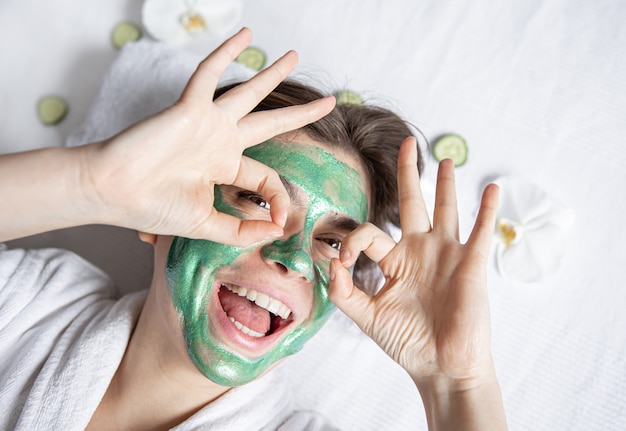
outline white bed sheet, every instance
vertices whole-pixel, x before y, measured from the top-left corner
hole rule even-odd
[[[470,145],[470,161],[457,171],[462,224],[466,234],[482,184],[491,178],[512,172],[527,175],[574,211],[576,218],[564,264],[556,276],[539,285],[521,285],[500,277],[491,260],[489,269],[493,324],[493,347],[511,430],[555,430],[626,429],[626,304],[622,268],[626,262],[625,198],[624,194],[626,150],[621,142],[626,133],[626,3],[619,0],[474,1],[434,0],[361,0],[331,1],[246,0],[242,22],[255,32],[254,44],[264,48],[271,60],[292,47],[301,54],[299,74],[319,77],[331,86],[346,86],[397,109],[421,128],[428,139],[447,132],[462,133]],[[141,2],[128,0],[39,2],[32,0],[3,0],[0,4],[0,151],[7,152],[63,144],[70,133],[86,119],[88,108],[95,99],[102,80],[117,54],[108,41],[112,25],[126,18],[140,22]],[[409,429],[392,419],[408,409],[425,429],[418,400],[398,399],[415,394],[410,387],[393,387],[385,393],[372,393],[384,376],[345,375],[350,368],[375,373],[368,365],[380,363],[375,351],[359,340],[358,368],[348,348],[333,348],[334,331],[354,331],[339,319],[293,362],[315,373],[311,379],[293,379],[302,389],[299,402],[327,413],[346,429],[380,429],[382,419],[393,429]],[[143,282],[150,272],[149,254],[127,231],[91,226],[30,238],[12,245],[44,246],[52,242],[78,251],[110,271],[125,291]],[[43,127],[35,116],[35,103],[40,96],[52,93],[64,95],[70,103],[70,115],[57,127]],[[208,53],[219,41],[207,37],[177,49]],[[127,256],[112,252],[121,242],[141,263],[129,268]],[[425,181],[432,185],[436,164],[428,159]],[[402,380],[393,367],[384,370],[393,382]],[[355,402],[345,401],[356,385],[361,393]],[[334,354],[332,363],[323,360],[330,351]],[[85,237],[95,233],[96,242]],[[320,371],[322,362],[330,371]],[[372,403],[362,400],[371,394]]]

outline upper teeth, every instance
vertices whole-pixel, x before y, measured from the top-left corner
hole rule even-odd
[[[288,319],[292,311],[284,304],[278,300],[270,297],[266,294],[255,291],[255,290],[240,286],[235,285],[223,284],[228,290],[242,297],[245,297],[249,300],[255,302],[256,305],[267,310],[272,313],[279,316],[283,319]]]

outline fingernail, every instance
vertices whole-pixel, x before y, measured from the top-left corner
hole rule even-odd
[[[280,229],[284,228],[285,225],[287,220],[287,214],[288,213],[284,212],[280,214],[279,214],[277,222],[278,222],[277,224],[282,228]]]
[[[340,260],[343,264],[344,263],[350,260],[351,255],[350,251],[346,249],[342,249],[340,252]]]
[[[331,281],[334,281],[335,279],[335,269],[334,264],[335,266],[335,261],[334,258],[331,262],[329,270],[329,276]]]
[[[272,222],[276,225],[283,229],[286,223],[288,215],[287,211],[275,209],[271,213]]]
[[[282,236],[284,232],[282,227],[278,226],[276,226],[280,229],[272,230],[264,239],[265,241],[275,239]]]

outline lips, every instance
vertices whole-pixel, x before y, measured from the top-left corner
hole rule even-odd
[[[241,334],[256,339],[260,339],[276,333],[291,323],[291,318],[292,313],[288,306],[279,300],[268,295],[250,288],[230,283],[220,283],[218,297],[222,308],[231,323]]]

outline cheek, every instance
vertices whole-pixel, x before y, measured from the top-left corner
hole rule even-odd
[[[168,289],[178,314],[184,318],[202,313],[211,293],[216,271],[222,267],[229,266],[243,253],[242,249],[202,240],[193,240],[176,237],[172,243],[168,257],[166,268],[166,274]]]
[[[316,323],[321,322],[319,321],[325,322],[335,309],[334,304],[330,301],[328,293],[329,279],[329,273],[330,261],[326,260],[323,260],[316,263],[315,267],[316,277],[316,281],[314,285],[314,302],[311,316],[310,316],[309,321]]]

